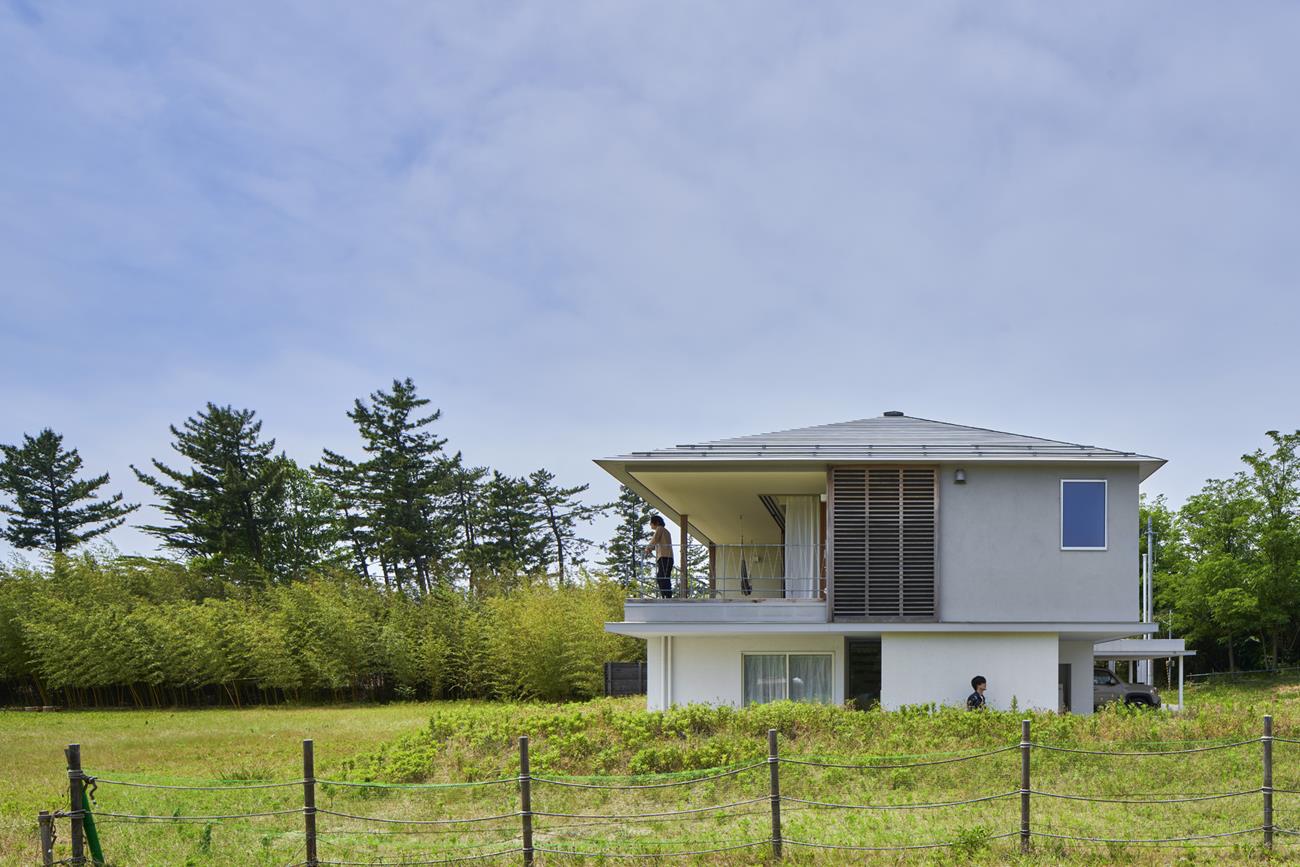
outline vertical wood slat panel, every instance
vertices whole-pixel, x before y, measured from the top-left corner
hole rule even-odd
[[[861,618],[866,616],[867,559],[866,542],[866,473],[864,469],[832,469],[831,478],[833,493],[831,504],[831,520],[833,524],[833,542],[831,572],[833,584],[833,617]]]
[[[878,619],[925,618],[936,615],[937,471],[932,468],[910,467],[833,468],[832,472],[834,539],[832,578],[834,585],[833,617]]]

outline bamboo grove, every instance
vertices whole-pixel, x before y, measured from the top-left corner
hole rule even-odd
[[[586,575],[564,586],[542,579],[521,578],[511,593],[479,598],[451,587],[417,596],[387,589],[336,566],[288,584],[254,588],[211,575],[195,565],[164,560],[122,557],[101,559],[88,555],[59,557],[47,567],[0,568],[0,704],[161,706],[319,700],[385,700],[397,698],[576,699],[600,695],[605,660],[639,658],[640,642],[604,632],[603,622],[619,618],[624,591],[615,583]]]

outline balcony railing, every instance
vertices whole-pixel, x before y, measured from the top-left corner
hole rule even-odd
[[[684,581],[676,558],[671,579],[664,579],[671,586],[665,587],[654,577],[652,569],[644,569],[637,599],[695,599],[740,600],[791,599],[817,600],[825,597],[825,545],[795,545],[742,543],[712,545],[708,564],[690,571]]]

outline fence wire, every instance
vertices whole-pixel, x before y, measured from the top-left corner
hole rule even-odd
[[[1223,750],[1261,742],[1263,738],[1253,738],[1246,740],[1186,749],[1163,751],[1127,751],[1093,750],[1079,748],[1063,747],[1034,742],[1030,744],[1033,748],[1056,752],[1118,757],[1153,757],[1182,755]]]
[[[480,781],[441,783],[384,783],[313,778],[309,767],[304,778],[285,781],[235,781],[213,785],[156,783],[95,777],[82,772],[79,778],[86,786],[100,785],[173,791],[216,792],[334,786],[359,789],[437,791],[508,785],[518,785],[524,799],[532,783],[607,793],[634,792],[696,786],[729,779],[766,766],[772,773],[773,789],[762,795],[713,805],[647,812],[563,812],[540,809],[523,799],[521,809],[487,815],[427,819],[356,814],[315,805],[272,810],[208,815],[157,815],[84,809],[53,812],[53,817],[125,823],[216,823],[295,815],[307,816],[308,859],[294,864],[351,867],[451,864],[535,853],[574,858],[647,859],[697,857],[770,846],[778,856],[780,845],[845,852],[902,852],[972,845],[971,839],[870,846],[793,839],[783,836],[776,806],[787,805],[786,813],[826,810],[869,811],[939,810],[1029,796],[1098,804],[1171,806],[1263,795],[1300,795],[1300,789],[1273,787],[1269,775],[1259,787],[1225,792],[1128,794],[1106,797],[1030,788],[1027,774],[1020,789],[956,800],[907,803],[841,803],[778,794],[776,787],[780,765],[867,771],[887,771],[957,764],[1016,751],[1026,755],[1035,750],[1110,758],[1177,757],[1263,744],[1267,763],[1270,742],[1300,743],[1292,739],[1270,735],[1231,742],[1186,741],[1199,746],[1164,750],[1104,750],[1029,741],[1027,727],[1022,741],[990,750],[907,762],[851,763],[775,755],[775,747],[766,759],[694,777],[642,783],[588,782],[592,779],[529,775],[524,748],[520,775]],[[603,851],[604,838],[593,829],[609,830],[627,822],[732,820],[769,814],[766,809],[742,809],[772,803],[773,835],[745,842],[687,840],[629,841],[634,846],[655,847],[655,851]],[[409,834],[493,835],[470,845],[431,853],[429,858],[369,861],[313,858],[316,842],[328,843],[330,849],[355,845],[337,838],[352,836],[397,836]],[[1019,836],[1090,844],[1143,845],[1204,844],[1256,833],[1300,838],[1300,829],[1277,827],[1266,808],[1264,824],[1223,832],[1147,838],[1114,838],[1062,832],[1050,827],[979,836],[980,844]],[[403,827],[386,830],[373,829],[315,828],[314,820],[326,816],[357,822]],[[521,820],[523,827],[488,827],[485,823]],[[534,820],[585,820],[533,827]],[[474,850],[517,842],[524,844],[482,853]],[[663,851],[658,847],[689,847]]]
[[[886,846],[861,846],[842,844],[829,844],[795,840],[782,837],[781,842],[788,845],[829,850],[862,851],[897,851],[948,848],[964,844],[964,841],[949,841],[919,844],[894,845]],[[991,841],[1016,836],[1021,832],[1013,831],[979,838],[984,841]]]
[[[381,823],[416,825],[420,826],[441,826],[477,823],[517,818],[522,814],[518,811],[497,815],[461,818],[435,819],[409,819],[366,816],[358,815],[317,807],[314,811],[319,815],[329,815],[361,821]]]
[[[936,760],[906,763],[895,763],[875,765],[871,764],[847,764],[835,763],[779,757],[777,761],[783,764],[799,765],[816,767],[857,770],[891,770],[951,764],[963,762],[995,755],[1020,749],[1020,744],[1015,744],[992,750],[973,754]]]
[[[768,838],[744,843],[712,848],[682,851],[644,853],[586,852],[539,847],[534,847],[534,851],[550,854],[590,858],[652,858],[700,856],[770,845],[772,840]],[[681,841],[686,845],[700,845],[685,841]]]
[[[117,780],[88,775],[85,778],[88,784],[111,785],[139,788],[167,790],[200,791],[229,791],[297,787],[303,785],[306,781],[301,779],[291,781],[259,783],[236,783],[228,785],[182,785],[160,784]]]
[[[1020,794],[1020,789],[1003,793],[947,802],[890,804],[843,804],[818,801],[780,795],[781,802],[791,802],[821,808],[856,810],[876,810],[880,811],[903,810],[921,810],[960,806],[1009,798]]]
[[[730,770],[692,779],[643,784],[614,785],[583,783],[548,777],[530,776],[530,782],[543,783],[557,786],[598,790],[610,790],[631,791],[693,785],[734,776],[756,768],[768,766],[768,762],[764,760]]]
[[[1232,792],[1216,793],[1183,797],[1157,799],[1153,798],[1130,798],[1126,797],[1108,798],[1057,793],[1033,789],[1028,790],[1030,794],[1050,798],[1066,800],[1130,805],[1191,803],[1226,799],[1261,793],[1265,790],[1261,787],[1252,789]]]

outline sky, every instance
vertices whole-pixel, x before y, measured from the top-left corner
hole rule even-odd
[[[884,410],[1167,457],[1143,490],[1179,501],[1265,443],[1264,431],[1299,429],[1298,266],[1300,3],[778,3],[572,2],[561,4],[374,2],[78,3],[0,0],[0,443],[51,426],[132,502],[152,502],[128,467],[171,457],[169,429],[211,402],[255,409],[279,447],[308,464],[325,448],[357,452],[352,400],[408,375],[444,414],[437,428],[471,462],[518,474],[543,466],[609,500],[617,487],[591,460],[626,451],[873,416]],[[123,551],[152,552],[153,539],[128,526],[109,537]]]

